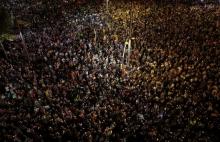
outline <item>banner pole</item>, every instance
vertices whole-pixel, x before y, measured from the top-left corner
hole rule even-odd
[[[20,39],[22,40],[22,44],[25,50],[26,54],[28,58],[28,62],[30,63],[30,59],[29,54],[27,48],[27,46],[23,37],[22,33],[20,31]]]
[[[7,60],[8,60],[8,57],[5,49],[2,43],[2,41],[0,41],[0,46],[1,46]]]

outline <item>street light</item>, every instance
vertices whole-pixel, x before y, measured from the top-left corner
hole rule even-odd
[[[106,9],[108,13],[109,9],[109,7],[108,9],[109,5],[109,0],[106,0]]]

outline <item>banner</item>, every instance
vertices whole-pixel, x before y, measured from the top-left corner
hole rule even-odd
[[[125,60],[125,55],[127,52],[126,64],[129,65],[130,58],[131,46],[131,39],[129,39],[129,40],[125,42],[124,47],[122,58],[122,63],[120,64],[124,64]]]
[[[127,64],[129,65],[130,58],[131,46],[131,39],[129,39],[128,44],[128,51]]]

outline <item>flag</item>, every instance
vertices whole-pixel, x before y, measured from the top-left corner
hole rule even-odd
[[[24,39],[22,34],[21,31],[19,35],[20,37],[20,38],[22,41],[23,43]]]

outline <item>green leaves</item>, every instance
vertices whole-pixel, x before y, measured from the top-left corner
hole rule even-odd
[[[17,38],[16,35],[8,34],[1,34],[0,37],[0,41],[5,41],[5,40],[9,41],[13,41]]]
[[[8,33],[10,32],[10,31],[13,25],[13,20],[11,16],[7,10],[5,8],[1,7],[0,8],[0,40],[1,42],[6,40],[10,41],[14,41],[16,38],[16,36]]]

